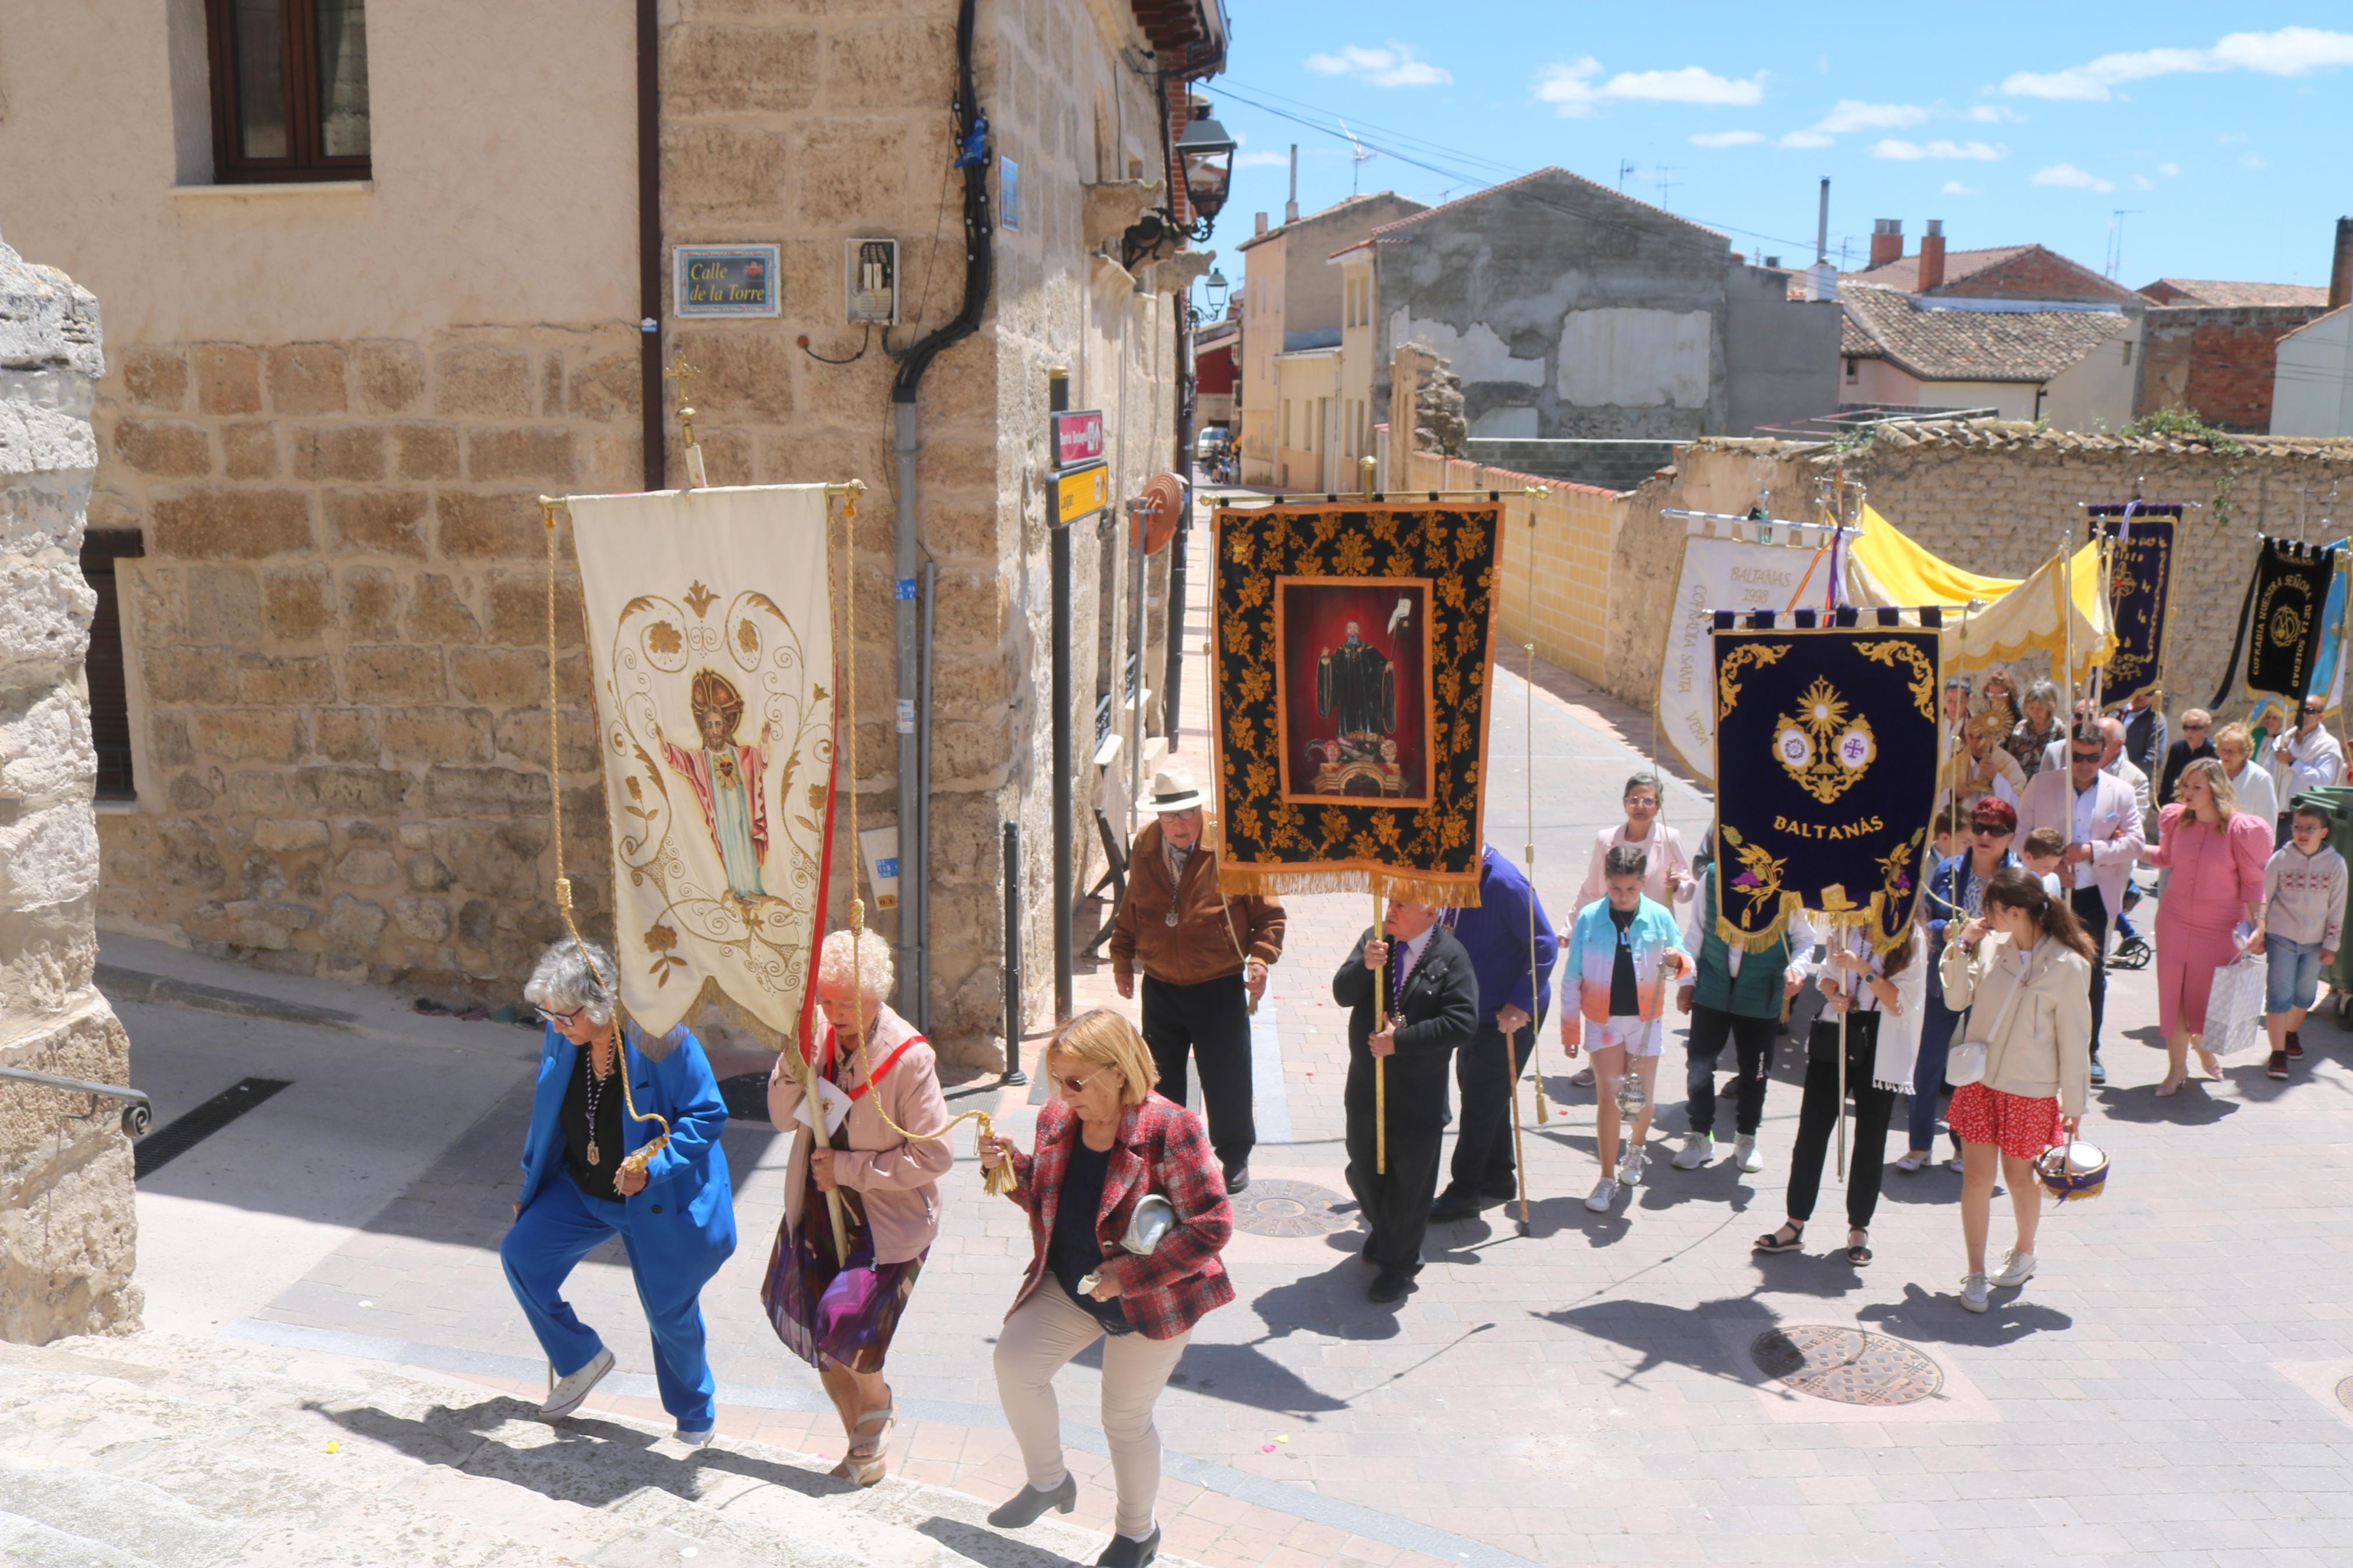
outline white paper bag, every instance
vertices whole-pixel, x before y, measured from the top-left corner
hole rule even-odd
[[[823,1107],[826,1121],[825,1135],[828,1140],[838,1131],[852,1103],[849,1094],[828,1079],[820,1077],[817,1081],[818,1096]],[[796,1110],[795,1119],[805,1126],[813,1126],[808,1101],[805,1096]]]
[[[2267,1038],[2263,1024],[2268,965],[2263,958],[2243,953],[2215,972],[2207,1007],[2202,1046],[2221,1057],[2251,1048]]]

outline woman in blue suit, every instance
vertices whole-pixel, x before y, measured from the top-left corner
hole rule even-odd
[[[506,1275],[558,1379],[541,1412],[550,1421],[570,1415],[616,1363],[613,1354],[559,1293],[575,1264],[614,1234],[620,1235],[650,1328],[659,1394],[682,1442],[697,1447],[709,1441],[715,1423],[714,1381],[708,1363],[699,1292],[735,1248],[736,1236],[728,1169],[719,1140],[727,1117],[714,1077],[698,1040],[682,1026],[654,1040],[615,1024],[614,961],[603,948],[566,941],[546,950],[524,990],[547,1023],[513,1225],[500,1247]],[[626,1116],[622,1070],[638,1110],[667,1118],[670,1137],[641,1170],[622,1171],[622,1160],[654,1136],[659,1125]]]

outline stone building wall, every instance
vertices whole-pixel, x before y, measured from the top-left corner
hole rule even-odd
[[[450,330],[419,341],[153,343],[126,347],[97,401],[101,474],[91,524],[140,528],[146,554],[118,565],[141,809],[102,817],[107,871],[100,908],[113,927],[184,937],[274,968],[417,984],[517,977],[561,927],[550,900],[545,540],[537,495],[638,488],[637,333],[613,325]],[[577,592],[567,534],[560,534],[558,626],[566,767],[583,821],[602,811],[594,778]],[[585,908],[602,908],[603,858],[594,835],[577,835],[571,854]]]
[[[128,1080],[128,1037],[93,983],[99,850],[91,802],[97,767],[81,670],[95,598],[77,565],[96,449],[88,421],[102,357],[97,301],[59,271],[26,263],[0,245],[0,1064],[88,1081],[121,1084]],[[39,1344],[58,1336],[136,1329],[142,1300],[132,1279],[135,1231],[131,1148],[121,1129],[119,1102],[17,1083],[0,1084],[0,1338]]]

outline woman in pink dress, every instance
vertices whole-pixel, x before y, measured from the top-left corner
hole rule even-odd
[[[2177,801],[2162,807],[2159,843],[2144,848],[2141,860],[2171,870],[2157,920],[2157,950],[2161,1026],[2167,1040],[2169,1069],[2156,1094],[2173,1096],[2185,1081],[2188,1051],[2203,1035],[2209,994],[2216,970],[2234,960],[2240,950],[2234,930],[2242,919],[2255,919],[2263,902],[2264,870],[2272,846],[2272,826],[2236,809],[2235,794],[2221,763],[2210,757],[2190,763],[2177,781]],[[2200,1067],[2209,1077],[2220,1077],[2219,1063],[2200,1043]]]

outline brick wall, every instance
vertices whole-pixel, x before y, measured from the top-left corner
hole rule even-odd
[[[2187,410],[2226,429],[2264,434],[2270,426],[2278,338],[2323,313],[2312,307],[2171,307],[2147,312],[2144,342],[2147,359],[2137,416],[2165,409]]]

